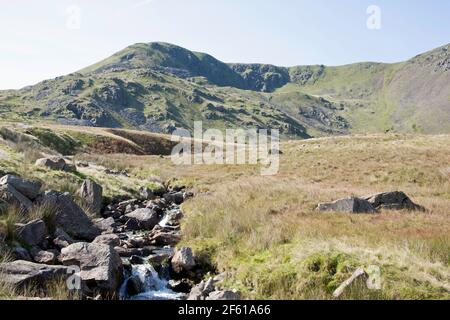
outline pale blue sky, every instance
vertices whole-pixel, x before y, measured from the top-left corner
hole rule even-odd
[[[127,46],[137,42],[163,41],[173,43],[197,51],[207,52],[226,62],[260,62],[287,66],[310,64],[336,65],[364,61],[397,62],[450,42],[450,1],[446,0],[150,0],[18,0],[12,1],[0,0],[0,89],[17,88],[78,70],[109,56]],[[381,7],[381,30],[369,30],[366,23],[369,16],[366,11],[371,4]],[[75,5],[81,9],[81,23],[79,29],[68,28],[67,8]]]

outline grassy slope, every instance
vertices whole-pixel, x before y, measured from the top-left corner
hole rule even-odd
[[[228,285],[241,289],[247,298],[284,298],[288,299],[331,298],[331,291],[359,266],[376,265],[382,267],[383,291],[368,291],[358,287],[344,298],[431,299],[450,299],[450,293],[450,238],[449,212],[450,200],[450,150],[444,147],[450,143],[450,136],[374,135],[315,139],[304,142],[287,142],[283,144],[280,173],[272,177],[261,177],[257,166],[174,166],[168,157],[118,154],[105,155],[79,154],[75,158],[94,161],[99,165],[130,171],[130,178],[106,175],[99,167],[80,168],[81,175],[57,174],[33,167],[16,147],[2,145],[1,167],[41,180],[49,187],[73,192],[79,187],[84,176],[90,176],[104,184],[106,195],[133,194],[142,185],[161,181],[187,185],[198,192],[198,196],[183,205],[186,216],[183,226],[184,244],[193,246],[197,251],[209,254],[220,270],[228,270]],[[319,214],[313,210],[317,203],[351,195],[365,196],[371,193],[401,189],[430,210],[427,214],[419,213],[386,211],[378,215]],[[72,129],[91,138],[83,141],[93,141],[100,135],[113,135],[102,129]],[[74,131],[65,133],[75,137]]]

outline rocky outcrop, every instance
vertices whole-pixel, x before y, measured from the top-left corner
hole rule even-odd
[[[47,228],[43,220],[34,220],[26,224],[16,224],[16,236],[19,241],[29,246],[36,246],[43,242],[47,235]]]
[[[103,190],[102,186],[98,184],[94,181],[88,179],[83,182],[80,192],[82,198],[88,206],[93,213],[99,214],[102,208],[103,198]]]
[[[114,296],[123,279],[123,268],[122,261],[119,255],[111,246],[102,244],[77,243],[63,249],[62,248],[60,259],[63,264],[69,266],[74,265],[78,265],[81,269],[80,277],[88,289],[95,290],[100,290],[107,294]]]
[[[77,239],[92,241],[100,234],[100,230],[94,226],[92,222],[86,214],[73,200],[72,196],[68,193],[61,193],[53,191],[47,191],[44,196],[43,201],[52,206],[55,210],[54,222],[56,227],[59,227],[71,236]]]
[[[31,285],[38,288],[44,288],[52,282],[68,276],[68,268],[64,266],[52,266],[34,263],[33,262],[17,260],[13,262],[1,264],[0,269],[2,280],[9,284],[13,285],[17,288],[21,289]]]
[[[333,202],[319,204],[317,210],[321,212],[333,212],[354,213],[374,213],[376,212],[372,205],[368,201],[364,199],[352,197],[338,200]]]

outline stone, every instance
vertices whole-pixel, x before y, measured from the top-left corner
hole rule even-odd
[[[351,198],[347,198],[328,203],[323,203],[319,204],[317,210],[321,212],[332,212],[355,213],[374,213],[376,212],[371,203],[364,199],[352,197]]]
[[[122,261],[119,255],[111,246],[101,244],[77,243],[63,249],[62,248],[60,260],[66,266],[78,265],[81,269],[80,276],[87,288],[93,291],[99,290],[108,294],[114,295],[115,294],[123,279],[123,268]]]
[[[152,229],[158,224],[160,220],[158,214],[154,211],[150,209],[146,208],[141,208],[143,209],[138,209],[126,215],[126,217],[131,219],[135,219],[139,222],[141,229],[151,230]]]
[[[131,297],[139,294],[143,292],[144,292],[144,283],[143,283],[138,275],[133,275],[127,280],[126,287],[126,293],[128,297]]]
[[[75,241],[63,230],[57,227],[54,233],[55,238],[53,239],[53,243],[57,248],[61,250],[61,249],[66,247],[74,243]]]
[[[61,193],[53,191],[46,191],[43,201],[54,207],[55,211],[54,222],[55,226],[63,230],[74,238],[83,240],[92,241],[100,234],[100,230],[95,226],[86,214],[73,200],[72,196],[68,193]]]
[[[134,255],[130,257],[130,263],[133,265],[143,265],[147,263],[146,259],[143,259],[145,258],[138,256]]]
[[[110,217],[111,218],[104,219],[100,219],[94,220],[94,225],[103,233],[114,233],[115,228],[116,224],[114,218]]]
[[[426,211],[423,207],[414,203],[405,193],[400,191],[390,192],[377,194],[366,198],[367,201],[377,210],[385,209],[392,210],[401,210],[405,209],[413,211]]]
[[[205,300],[209,295],[209,294],[215,290],[214,286],[214,282],[211,278],[206,281],[202,281],[197,285],[192,288],[187,299],[188,300],[194,300],[198,301],[201,300]]]
[[[25,212],[29,210],[33,207],[33,204],[31,200],[26,197],[18,191],[12,186],[12,185],[9,184],[5,185],[1,185],[0,188],[0,202],[4,202],[10,205],[16,206],[16,207],[20,208],[21,211]]]
[[[235,291],[226,290],[222,290],[220,291],[215,291],[209,294],[209,296],[205,299],[208,300],[220,300],[233,301],[240,300],[240,296],[239,292]]]
[[[170,280],[168,284],[169,289],[173,290],[174,292],[183,293],[189,294],[191,292],[192,288],[192,286],[188,279],[183,279],[181,280]]]
[[[96,183],[95,181],[87,179],[83,183],[80,192],[81,197],[82,197],[92,212],[98,214],[100,213],[102,208],[103,202],[103,190],[102,186]]]
[[[32,257],[34,261],[35,262],[41,264],[53,265],[55,264],[57,260],[57,256],[54,252],[41,250],[41,249],[37,247],[33,247],[30,251]]]
[[[29,246],[36,246],[42,243],[48,234],[46,225],[45,225],[44,221],[37,219],[39,220],[34,220],[26,224],[16,224],[16,236],[19,241]]]
[[[128,231],[137,231],[141,229],[140,224],[138,220],[133,218],[131,219],[127,219],[127,220],[124,225],[125,230]]]
[[[38,159],[35,164],[36,166],[45,167],[46,167],[52,170],[60,171],[64,171],[65,165],[66,167],[66,162],[63,158],[57,157],[50,157],[46,158]]]
[[[16,176],[12,175],[6,175],[0,179],[0,185],[11,185],[16,190],[26,197],[31,200],[35,200],[38,196],[42,185],[40,182],[36,182],[29,180],[20,178]]]
[[[167,193],[163,195],[163,197],[166,201],[170,203],[174,203],[178,205],[182,204],[184,201],[184,197],[183,192],[170,192],[172,193]]]
[[[154,245],[161,246],[171,246],[175,245],[180,242],[181,238],[179,234],[178,233],[159,231],[157,231],[150,236],[150,243]]]
[[[28,250],[22,247],[14,247],[12,251],[12,258],[15,260],[21,260],[28,261],[32,261],[32,258]]]
[[[96,238],[93,242],[95,244],[102,244],[114,247],[118,247],[120,244],[120,239],[118,235],[112,234],[104,234],[106,235],[101,235]]]
[[[54,266],[39,264],[27,261],[20,260],[12,262],[0,264],[0,271],[2,278],[6,283],[11,284],[20,289],[26,288],[31,285],[38,288],[45,288],[51,281],[70,276],[69,269],[65,266]]]
[[[195,268],[196,264],[193,252],[191,248],[185,247],[183,247],[177,251],[176,252],[171,261],[171,265],[173,270],[177,273],[186,272],[188,272]]]

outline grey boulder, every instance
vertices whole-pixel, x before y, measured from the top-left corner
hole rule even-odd
[[[122,261],[119,255],[111,246],[102,244],[77,243],[65,248],[61,250],[60,260],[64,265],[69,266],[76,265],[80,267],[81,271],[80,275],[81,279],[88,289],[95,291],[97,290],[111,295],[115,294],[123,279],[123,268]]]
[[[19,241],[29,246],[36,246],[40,244],[48,235],[46,226],[43,220],[34,220],[26,224],[16,224],[16,236]]]
[[[118,247],[120,244],[120,239],[118,235],[112,234],[104,234],[106,235],[101,235],[96,238],[93,242],[93,244],[101,244],[110,246],[114,247]]]
[[[382,209],[395,210],[401,210],[405,209],[415,211],[425,211],[425,208],[416,204],[403,192],[397,191],[391,192],[377,194],[366,198],[366,199],[374,208],[378,210]]]
[[[93,212],[98,214],[101,211],[103,202],[103,190],[102,186],[98,184],[94,181],[88,179],[83,182],[80,192],[82,198]]]
[[[51,205],[55,210],[54,222],[56,227],[60,228],[75,238],[90,241],[94,240],[100,233],[100,231],[92,222],[86,214],[73,200],[72,196],[68,193],[61,193],[53,191],[49,191],[45,193],[43,201]]]
[[[33,204],[32,201],[22,194],[17,190],[10,184],[5,184],[7,185],[0,185],[0,201],[2,201],[10,205],[13,205],[21,209],[21,211],[25,212],[32,208]]]
[[[0,179],[0,185],[10,185],[16,190],[26,197],[31,200],[35,200],[38,196],[40,192],[41,187],[41,183],[25,179],[12,175],[6,175]]]
[[[146,208],[141,208],[143,209],[138,209],[126,215],[127,218],[134,219],[138,221],[140,225],[141,228],[144,229],[150,230],[154,228],[159,222],[160,220],[158,214],[154,211],[150,209]]]
[[[342,199],[332,202],[319,204],[317,210],[321,212],[333,212],[354,213],[375,213],[376,211],[370,202],[364,199],[353,197]]]
[[[182,247],[181,249],[176,252],[172,259],[171,264],[173,270],[177,273],[186,272],[190,271],[195,268],[196,264],[193,252],[191,248],[186,247]]]

